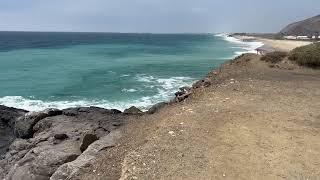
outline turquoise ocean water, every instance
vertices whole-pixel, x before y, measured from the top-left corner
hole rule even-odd
[[[262,44],[257,42],[241,42],[225,35],[203,34],[128,34],[106,33],[50,33],[28,32],[0,32],[0,104],[13,107],[36,111],[51,107],[59,109],[80,106],[95,106],[107,108],[114,108],[122,110],[133,105],[145,109],[158,102],[169,100],[180,87],[189,85],[202,77],[210,70],[241,53],[248,52]]]

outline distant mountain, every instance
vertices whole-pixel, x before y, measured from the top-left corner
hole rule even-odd
[[[282,30],[280,32],[281,35],[290,36],[307,36],[320,35],[320,15],[313,17],[305,20],[293,23],[289,25]]]

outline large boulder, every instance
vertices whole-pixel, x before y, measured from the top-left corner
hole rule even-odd
[[[80,148],[81,152],[84,152],[88,147],[90,145],[94,142],[98,140],[99,138],[94,134],[92,134],[88,133],[84,135],[81,142]]]
[[[16,138],[6,152],[0,159],[0,179],[9,179],[7,180],[20,179],[49,179],[52,173],[59,167],[65,163],[73,161],[77,156],[81,154],[80,146],[83,144],[81,149],[85,152],[94,144],[98,142],[104,143],[100,140],[111,132],[111,133],[125,123],[131,117],[116,110],[107,110],[100,108],[90,107],[88,108],[76,108],[77,116],[67,116],[59,110],[55,111],[49,110],[36,113],[29,113],[25,115],[16,123],[17,133],[26,132],[27,136],[23,136],[23,138]],[[84,136],[84,132],[90,133],[94,136]],[[102,143],[101,147],[106,147]],[[24,129],[23,125],[28,127]]]
[[[8,107],[0,105],[0,121],[3,121],[1,122],[6,123],[12,126],[14,125],[14,121],[21,116],[22,116],[28,112],[29,111],[26,111],[21,109],[11,108],[13,107]]]
[[[14,133],[14,125],[16,120],[23,115],[29,111],[13,108],[0,105],[0,160],[3,153],[4,154],[7,150],[10,145],[15,138]]]
[[[9,172],[6,177],[6,179],[11,180],[28,180],[49,179],[54,172],[62,165],[66,163],[70,162],[76,159],[81,153],[76,142],[69,141],[65,143],[54,146],[50,145],[38,147],[34,148],[27,153],[24,157],[11,167]]]
[[[47,117],[55,116],[63,114],[62,113],[62,111],[57,109],[46,109],[46,110],[38,112],[30,112],[21,117],[16,120],[15,125],[15,134],[17,137],[24,138],[31,138],[33,135],[33,128],[37,122],[38,123],[41,120]]]
[[[106,136],[101,138],[101,139],[96,141],[89,146],[77,159],[71,162],[65,164],[59,167],[56,171],[51,177],[50,180],[73,179],[77,174],[78,174],[81,169],[86,167],[94,162],[95,159],[99,156],[99,152],[108,148],[111,148],[115,146],[117,141],[121,136],[121,135],[120,131],[114,131],[112,132]]]
[[[169,104],[165,102],[161,102],[159,103],[154,105],[146,112],[149,114],[153,114],[157,112],[161,109],[167,105]]]
[[[123,112],[123,114],[125,114],[138,115],[143,113],[141,110],[134,106],[130,107],[129,109],[125,109]]]
[[[92,106],[90,107],[83,107],[69,108],[62,110],[64,115],[69,116],[76,116],[82,113],[96,113],[112,115],[113,114],[121,114],[122,112],[116,109],[106,109]]]
[[[141,110],[134,106],[131,107],[127,109],[125,109],[123,113],[126,114],[135,115],[139,115],[143,113]]]

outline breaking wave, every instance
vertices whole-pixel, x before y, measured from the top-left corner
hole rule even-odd
[[[264,45],[262,42],[254,41],[243,41],[234,37],[230,36],[226,33],[221,33],[223,34],[217,34],[214,36],[219,37],[220,37],[224,39],[224,40],[234,44],[237,46],[234,48],[239,48],[244,50],[242,51],[235,51],[235,56],[238,56],[242,54],[249,53],[253,53],[257,52],[254,50]]]
[[[72,107],[85,107],[94,106],[109,109],[117,109],[123,111],[123,110],[132,106],[135,106],[143,110],[147,110],[149,108],[153,105],[157,103],[171,99],[176,91],[181,87],[191,85],[194,79],[189,77],[181,77],[161,78],[157,78],[153,76],[149,76],[145,74],[137,74],[134,78],[138,81],[144,84],[145,89],[155,89],[157,93],[155,95],[147,96],[135,99],[129,99],[124,101],[120,101],[112,102],[104,99],[100,100],[92,100],[88,99],[67,101],[69,100],[61,101],[48,101],[36,99],[33,97],[11,96],[7,96],[0,98],[0,104],[10,107],[13,107],[30,111],[40,111],[45,109],[50,108],[64,109]],[[139,90],[133,89],[122,89],[123,92],[130,93],[136,92]]]

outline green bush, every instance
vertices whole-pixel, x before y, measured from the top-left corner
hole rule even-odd
[[[288,56],[288,53],[284,52],[276,51],[274,52],[268,53],[262,57],[261,58],[262,62],[263,61],[274,63],[277,63],[281,61],[286,57]]]
[[[291,51],[289,55],[289,59],[298,63],[299,65],[311,67],[320,67],[320,43],[318,42],[319,43],[314,43],[306,46],[300,47],[297,48]]]

